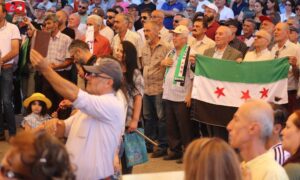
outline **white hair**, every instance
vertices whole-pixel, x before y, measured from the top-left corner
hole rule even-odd
[[[88,16],[87,20],[88,19],[92,19],[95,23],[96,22],[97,25],[100,26],[102,25],[102,22],[103,20],[100,16],[92,14],[93,15]]]

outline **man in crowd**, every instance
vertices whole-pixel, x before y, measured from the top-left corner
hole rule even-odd
[[[13,69],[14,59],[19,53],[19,42],[21,38],[20,33],[16,25],[7,22],[5,18],[7,14],[5,7],[5,5],[1,3],[0,6],[0,30],[1,28],[0,37],[1,41],[0,46],[0,70],[1,68],[0,75],[0,102],[1,106],[0,111],[0,141],[5,140],[4,125],[4,117],[8,125],[9,137],[16,135],[16,124],[14,115],[14,111],[12,98],[13,86]]]
[[[174,29],[178,26],[180,21],[184,18],[186,17],[182,14],[178,13],[174,16],[173,21],[173,27]]]
[[[34,22],[38,24],[41,29],[42,24],[43,26],[44,20],[46,9],[44,6],[37,6],[34,13],[35,17]]]
[[[160,66],[162,60],[167,55],[171,48],[169,43],[165,42],[159,38],[159,27],[156,23],[149,21],[144,24],[144,30],[146,42],[142,50],[143,78],[144,76],[144,89],[145,93],[143,99],[143,114],[145,125],[145,131],[146,135],[155,140],[159,142],[159,148],[155,150],[152,155],[152,159],[166,155],[167,151],[167,135],[165,111],[163,106],[162,99],[163,88],[162,88],[165,70],[165,69]],[[148,149],[152,150],[150,146]]]
[[[172,40],[172,34],[168,31],[170,30],[166,29],[163,23],[164,19],[165,16],[163,12],[159,10],[156,10],[151,13],[151,20],[155,22],[159,27],[160,31],[159,29],[159,34],[160,38],[164,40],[166,42],[171,42]]]
[[[113,55],[115,55],[117,48],[120,46],[121,42],[126,40],[131,42],[135,47],[137,51],[138,57],[139,58],[141,57],[141,53],[142,43],[141,37],[136,33],[128,29],[129,25],[129,16],[128,16],[124,14],[119,14],[115,17],[114,28],[115,32],[117,33],[114,37],[112,43]],[[141,68],[141,64],[140,61],[138,62],[139,68]]]
[[[133,18],[134,24],[134,30],[137,31],[143,27],[141,20],[140,13],[138,7],[138,5],[134,4],[130,4],[132,5],[129,5],[127,9],[128,9],[129,15]]]
[[[274,38],[276,43],[273,47],[271,51],[272,54],[274,58],[289,57],[289,60],[291,67],[288,74],[288,103],[286,107],[288,111],[289,115],[290,114],[296,109],[298,103],[297,100],[297,94],[299,75],[299,70],[298,66],[299,64],[300,54],[299,49],[296,44],[292,43],[289,39],[289,27],[287,23],[278,23],[275,27]]]
[[[207,37],[208,37],[213,40],[215,40],[215,35],[217,28],[218,30],[219,24],[217,19],[218,15],[218,9],[215,4],[211,3],[210,4],[203,6],[205,7],[204,18],[204,22],[205,20],[208,24],[208,27],[206,33]]]
[[[141,13],[141,21],[143,25],[143,27],[144,27],[144,24],[149,21],[151,20],[151,12],[153,12],[149,9],[144,9]],[[142,28],[138,30],[137,32],[141,37],[143,45],[144,43],[145,45],[146,41],[144,34],[144,29],[145,28]]]
[[[115,16],[119,13],[114,9],[110,9],[112,8],[108,9],[106,15],[107,19],[106,20],[106,25],[109,27],[114,30],[113,28],[114,24]]]
[[[234,48],[239,51],[243,54],[243,58],[244,57],[248,49],[248,48],[245,43],[239,40],[236,35],[237,35],[238,28],[239,24],[237,20],[233,19],[230,19],[225,22],[226,26],[228,26],[230,29],[232,33],[231,38],[231,40],[229,44],[232,48]]]
[[[243,25],[242,24],[243,35],[239,36],[238,35],[238,39],[245,43],[249,49],[250,46],[251,48],[252,43],[254,42],[254,38],[253,36],[256,29],[256,22],[252,19],[248,19],[250,18],[246,19],[245,18]]]
[[[87,10],[88,11],[89,2],[86,0],[80,0],[78,7],[78,12],[76,13],[80,16],[81,22],[81,23],[85,24],[88,16]]]
[[[106,37],[103,36],[99,33],[100,27],[102,24],[102,19],[100,16],[96,15],[89,15],[87,19],[87,26],[92,26],[94,29],[94,41],[92,45],[93,47],[93,54],[97,56],[98,57],[102,57],[107,56],[111,54],[111,49],[109,41]]]
[[[55,119],[49,121],[44,125],[47,130],[59,137],[68,137],[66,147],[71,156],[71,161],[78,169],[75,171],[77,179],[109,179],[114,174],[113,161],[114,154],[120,142],[121,132],[124,125],[125,112],[123,103],[116,97],[115,92],[120,88],[122,80],[122,74],[120,65],[117,61],[109,58],[101,60],[99,66],[85,66],[86,71],[90,73],[86,77],[88,81],[86,91],[81,90],[75,85],[63,78],[53,70],[46,60],[37,51],[31,50],[31,61],[34,67],[38,69],[58,93],[68,100],[72,101],[74,107],[81,110],[66,120],[62,121]]]
[[[228,8],[226,5],[226,0],[215,0],[214,2],[218,9],[219,15],[219,21],[225,21],[229,19],[233,19],[234,18],[234,14],[232,10],[233,9]]]
[[[167,125],[167,131],[169,144],[169,148],[168,155],[164,156],[164,160],[172,160],[181,158],[184,150],[193,139],[196,135],[196,126],[194,126],[193,122],[190,118],[191,94],[192,90],[193,78],[192,74],[190,70],[190,65],[184,66],[185,63],[188,63],[189,56],[191,52],[190,48],[187,44],[189,32],[188,28],[186,26],[180,25],[173,32],[173,43],[175,48],[171,50],[166,58],[161,62],[162,66],[166,67],[166,73],[163,86],[163,98],[165,101],[165,105]],[[179,69],[183,69],[186,74],[180,73]],[[181,163],[180,159],[177,163]]]
[[[215,47],[215,43],[212,39],[208,38],[205,34],[207,30],[207,23],[204,21],[200,19],[197,19],[194,23],[193,27],[192,34],[194,38],[190,44],[191,46],[197,53],[202,54],[203,54],[205,50],[211,48]]]
[[[268,49],[268,45],[270,44],[272,36],[266,31],[264,30],[260,30],[255,33],[255,36],[253,44],[254,49],[252,51],[248,51],[245,56],[244,59],[244,61],[258,61],[267,60],[271,60],[273,59],[273,55],[271,53]]]
[[[162,5],[161,9],[165,16],[164,19],[164,23],[163,21],[164,26],[168,29],[174,29],[173,24],[173,19],[176,14],[182,11],[183,11],[183,5],[179,2],[176,0],[168,0]]]
[[[60,32],[68,36],[72,39],[75,39],[75,31],[72,29],[66,26],[67,25],[67,21],[68,17],[66,12],[62,10],[61,10],[57,12],[56,11],[56,15],[58,18],[59,24],[59,28]]]
[[[59,31],[59,21],[56,15],[54,14],[49,14],[45,19],[45,30],[51,34],[46,58],[52,69],[56,71],[58,73],[63,77],[67,79],[70,79],[71,60],[68,51],[68,47],[70,44],[72,40],[67,35],[63,34]],[[48,81],[46,80],[41,76],[39,76],[37,84],[38,84],[42,93],[51,100],[53,104],[50,110],[49,111],[50,113],[54,112],[57,108],[59,103],[62,99],[62,97],[54,91],[54,90],[50,85]]]
[[[80,20],[80,16],[76,13],[74,13],[70,15],[69,18],[68,27],[74,30],[75,34],[75,39],[82,39],[84,35],[84,33],[83,32],[79,30]]]
[[[267,139],[271,136],[273,127],[274,117],[273,111],[271,106],[267,103],[261,100],[250,100],[241,105],[235,114],[230,122],[227,127],[229,134],[229,142],[232,147],[238,149],[243,160],[242,167],[245,171],[249,170],[251,175],[252,179],[276,179],[287,180],[288,178],[285,171],[274,159],[271,153],[268,153],[265,146],[266,146]]]

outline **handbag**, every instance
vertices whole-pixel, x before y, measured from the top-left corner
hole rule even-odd
[[[126,159],[127,167],[131,167],[135,165],[144,163],[148,161],[148,157],[147,153],[146,146],[144,138],[139,135],[135,132],[130,132],[132,133],[125,133],[124,137],[124,141],[125,155]],[[142,128],[138,128],[138,130],[144,133],[144,131]]]

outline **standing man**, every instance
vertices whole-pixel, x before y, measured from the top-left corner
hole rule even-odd
[[[234,115],[232,120],[228,123],[227,129],[229,133],[229,142],[232,147],[238,149],[243,160],[241,165],[244,170],[250,171],[252,179],[274,179],[287,180],[288,178],[286,173],[283,168],[276,162],[272,153],[267,152],[266,145],[267,140],[271,136],[273,128],[274,118],[273,110],[271,106],[267,103],[261,100],[250,100],[241,105],[237,111]]]
[[[165,112],[162,101],[163,86],[163,82],[165,70],[160,64],[163,59],[167,55],[171,48],[168,43],[159,38],[159,26],[155,23],[150,21],[144,24],[144,32],[146,41],[145,45],[142,50],[143,78],[144,76],[144,87],[145,93],[143,99],[143,113],[145,125],[145,131],[146,135],[155,140],[159,142],[159,148],[152,153],[152,158],[160,157],[166,155],[167,151],[167,136],[166,121]],[[153,149],[149,146],[150,151]]]
[[[206,21],[208,25],[208,27],[206,33],[206,34],[210,39],[215,40],[215,35],[216,31],[220,25],[219,24],[217,19],[218,15],[218,9],[215,4],[211,3],[207,4],[209,5],[204,5],[204,10],[205,8],[204,15],[204,21]]]
[[[153,12],[149,9],[144,9],[141,13],[141,21],[143,25],[143,27],[144,27],[144,24],[149,21],[151,20],[151,12]],[[142,28],[138,30],[137,32],[141,37],[143,45],[144,43],[145,45],[146,41],[144,34],[144,29],[145,28]]]
[[[115,60],[107,58],[101,60],[99,66],[86,66],[84,67],[89,74],[86,76],[88,83],[87,82],[86,92],[82,90],[75,85],[60,76],[54,71],[43,57],[33,49],[31,52],[31,61],[34,67],[36,67],[51,84],[54,89],[64,98],[73,102],[73,106],[80,110],[65,121],[61,121],[57,119],[50,120],[45,124],[45,128],[59,137],[68,137],[66,144],[66,148],[70,154],[72,163],[77,166],[76,175],[77,179],[93,180],[98,179],[110,179],[114,172],[113,162],[115,153],[119,144],[122,130],[124,125],[125,113],[124,106],[120,100],[116,97],[116,92],[120,88],[122,80],[122,74],[120,64]]]
[[[21,39],[19,30],[16,25],[7,22],[5,18],[7,14],[5,7],[5,5],[1,3],[0,6],[0,37],[1,41],[0,46],[0,50],[1,54],[0,59],[0,66],[1,70],[0,77],[0,104],[1,106],[0,111],[0,141],[5,140],[4,125],[3,123],[4,117],[8,124],[9,136],[14,136],[16,133],[16,124],[14,115],[14,111],[12,98],[13,86],[13,69],[14,59],[19,53],[19,40]],[[2,101],[3,107],[1,103]]]
[[[170,30],[166,29],[163,23],[165,16],[163,12],[164,11],[156,10],[151,13],[151,20],[155,22],[159,27],[159,34],[160,38],[164,40],[166,42],[171,42],[172,40],[172,34],[168,31]]]
[[[82,24],[86,24],[86,22],[88,15],[87,11],[88,11],[89,2],[86,0],[80,0],[78,8],[78,12],[76,13],[80,16],[81,22]]]
[[[198,127],[193,126],[193,122],[190,118],[191,94],[192,90],[193,78],[190,68],[189,60],[190,54],[190,48],[187,44],[189,32],[188,28],[186,26],[180,25],[173,32],[173,43],[175,48],[171,50],[166,58],[161,62],[162,66],[166,67],[166,72],[163,87],[163,97],[165,104],[167,127],[168,138],[169,144],[169,150],[168,155],[164,156],[164,160],[169,160],[181,159],[184,150],[188,145],[195,137],[195,131]],[[183,68],[183,72],[179,70]],[[181,160],[177,161],[181,164]]]
[[[59,30],[59,22],[57,16],[54,14],[49,14],[45,19],[45,30],[50,33],[51,37],[50,38],[46,59],[50,65],[50,67],[58,73],[58,74],[67,79],[70,79],[71,60],[68,51],[68,47],[72,41],[71,38],[66,35],[61,33]],[[41,76],[39,76],[40,83],[39,81],[38,83],[41,88],[41,92],[47,97],[51,100],[53,105],[49,111],[50,113],[54,112],[57,108],[59,103],[62,99],[62,97],[54,91],[54,90],[50,85],[48,81],[46,80]]]
[[[288,73],[288,103],[286,106],[287,110],[290,115],[296,108],[298,103],[297,100],[297,94],[299,75],[299,69],[298,65],[299,65],[300,54],[299,49],[296,44],[292,43],[289,39],[289,27],[287,23],[278,23],[275,27],[274,37],[276,43],[273,47],[271,51],[272,54],[274,58],[289,57],[289,61],[291,66]]]
[[[226,4],[226,0],[215,0],[215,2],[214,2],[218,9],[219,15],[219,21],[221,21],[225,20],[225,21],[229,19],[234,19],[234,15],[233,10],[227,7]]]
[[[59,23],[59,29],[61,32],[62,33],[68,36],[72,39],[75,39],[75,31],[72,29],[66,26],[67,24],[68,16],[66,12],[62,10],[56,12],[56,16],[58,17]]]
[[[207,24],[204,20],[200,19],[196,19],[193,25],[192,36],[194,37],[190,43],[191,47],[197,52],[195,53],[203,54],[205,50],[211,48],[215,47],[215,43],[212,39],[208,38],[205,34],[207,30]]]

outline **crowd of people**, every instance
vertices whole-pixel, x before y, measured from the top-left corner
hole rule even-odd
[[[300,113],[296,110],[300,107],[299,72],[300,52],[299,37],[300,3],[289,0],[234,0],[230,2],[223,0],[210,1],[206,0],[173,0],[161,1],[117,0],[71,1],[63,0],[51,1],[47,0],[27,1],[17,7],[16,3],[0,1],[0,93],[0,140],[11,139],[12,147],[3,160],[0,175],[8,177],[12,174],[27,177],[40,176],[45,179],[49,176],[70,179],[95,179],[113,179],[117,169],[121,169],[123,175],[132,173],[132,167],[127,166],[123,137],[141,127],[145,128],[145,134],[159,145],[147,144],[147,150],[153,158],[163,157],[164,160],[174,160],[178,163],[185,163],[186,179],[206,179],[222,177],[237,179],[299,179]],[[241,63],[251,61],[268,61],[287,56],[290,65],[287,84],[288,103],[280,106],[257,100],[251,100],[240,106],[227,126],[200,123],[191,119],[192,93],[194,74],[196,61],[195,54]],[[46,169],[30,170],[36,167],[12,167],[13,153],[18,154],[16,163],[36,165],[34,161],[51,166],[62,159],[68,163],[59,169]],[[14,109],[24,100],[24,119],[21,125],[29,134],[18,135]],[[60,152],[38,148],[36,144],[41,139],[61,148]],[[66,139],[65,147],[52,139],[42,128],[53,136]],[[28,149],[30,154],[23,154],[23,148]],[[9,137],[5,136],[5,123]],[[28,141],[22,140],[22,136],[27,137]],[[238,150],[239,159],[233,148]],[[70,161],[64,154],[70,154]],[[242,169],[238,165],[242,159]],[[184,74],[179,73],[182,67]]]

